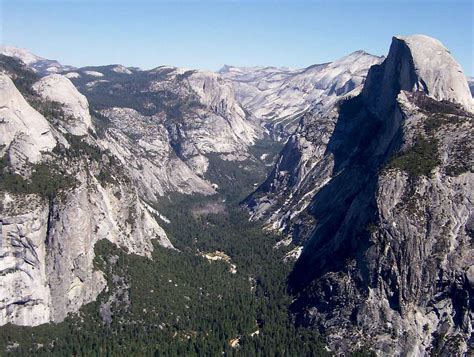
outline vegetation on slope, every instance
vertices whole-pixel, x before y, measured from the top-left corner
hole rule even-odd
[[[393,159],[390,164],[390,168],[396,168],[407,172],[410,177],[426,176],[430,176],[435,167],[437,167],[440,163],[438,155],[437,142],[435,138],[427,139],[420,135],[419,134],[414,144],[408,151],[402,153]]]
[[[286,280],[292,265],[284,262],[285,248],[273,249],[280,237],[264,232],[261,226],[248,220],[248,215],[239,208],[238,202],[253,189],[253,185],[264,172],[263,163],[252,165],[248,162],[249,169],[244,176],[237,174],[237,168],[228,166],[244,164],[216,159],[210,176],[219,181],[226,195],[220,194],[211,197],[174,195],[154,205],[171,221],[163,226],[177,250],[166,249],[156,245],[151,259],[127,253],[104,240],[95,245],[96,267],[104,272],[108,287],[96,301],[83,307],[78,314],[69,316],[64,322],[33,327],[23,327],[7,325],[0,328],[0,354],[23,356],[37,355],[50,356],[217,356],[223,355],[236,356],[323,356],[328,354],[317,330],[295,326],[288,311],[292,298],[287,292]],[[227,261],[209,261],[202,254],[217,251],[227,254],[236,271],[232,272]],[[97,156],[76,142],[72,147],[80,147],[81,155]],[[206,209],[218,205],[220,209]]]
[[[277,237],[263,233],[259,225],[248,222],[246,214],[237,208],[229,208],[225,213],[193,216],[191,212],[200,198],[186,200],[181,197],[174,197],[180,208],[174,211],[171,205],[166,211],[172,222],[167,228],[171,239],[183,251],[175,251],[155,246],[153,259],[127,254],[110,243],[103,240],[96,245],[96,264],[105,274],[108,284],[108,291],[101,294],[98,301],[84,307],[78,316],[73,316],[58,325],[49,324],[34,328],[7,326],[0,328],[0,346],[2,351],[10,349],[10,353],[16,355],[57,355],[166,356],[221,355],[264,356],[310,356],[327,354],[316,330],[294,327],[287,310],[292,298],[286,293],[286,279],[290,266],[282,262],[284,251],[272,249]],[[217,250],[226,252],[238,269],[233,275],[225,261],[209,261],[197,253]],[[231,348],[231,340],[238,340],[238,346]]]
[[[8,163],[8,158],[5,156],[0,159],[0,191],[6,191],[18,194],[38,194],[44,197],[51,197],[60,191],[74,186],[76,182],[74,178],[69,175],[58,166],[52,163],[43,162],[32,166],[30,179],[26,180],[20,175],[12,171]]]
[[[470,124],[473,118],[472,114],[465,111],[461,105],[447,101],[437,101],[422,94],[413,94],[412,99],[424,115],[421,130],[410,149],[399,153],[388,163],[388,168],[396,168],[405,171],[413,179],[422,176],[430,176],[435,168],[442,164],[439,147],[448,146],[447,150],[441,150],[448,156],[444,160],[444,172],[449,176],[457,176],[466,172],[472,171],[472,144],[469,136]],[[448,133],[455,133],[454,135]]]
[[[83,307],[78,314],[72,315],[59,324],[46,324],[36,327],[0,326],[0,355],[31,356],[214,356],[222,355],[259,356],[328,356],[318,331],[312,328],[296,327],[287,310],[293,298],[287,293],[287,277],[292,266],[282,260],[289,248],[273,249],[280,237],[265,233],[259,224],[249,222],[247,214],[239,209],[238,202],[265,177],[268,160],[260,159],[261,154],[270,152],[267,148],[258,145],[253,148],[256,159],[239,162],[230,162],[212,156],[208,178],[219,185],[219,194],[213,197],[187,196],[175,196],[154,205],[172,221],[165,228],[177,251],[156,246],[151,259],[127,253],[106,241],[102,241],[95,245],[96,268],[104,272],[108,289],[101,293],[97,300]],[[13,175],[4,164],[1,169],[1,182],[13,189],[48,195],[68,186],[55,178],[56,167],[34,167],[30,183]],[[58,146],[53,154],[68,160],[101,163],[102,180],[112,176],[109,172],[102,174],[104,168],[113,170],[115,165],[106,153],[79,137],[68,136],[69,148]],[[150,112],[166,111],[168,115],[180,119],[180,107],[176,107],[174,93],[161,92],[145,99],[161,103]],[[234,275],[226,261],[209,261],[201,253],[223,251],[237,268]],[[51,102],[44,105],[36,104],[36,108],[49,118],[61,117],[58,106]],[[102,98],[100,90],[95,100],[107,102],[130,97],[120,93]],[[209,205],[219,205],[224,209],[202,210]],[[66,172],[59,172],[59,180],[67,178]],[[103,161],[104,157],[110,162],[106,165]],[[187,105],[195,105],[191,99]]]

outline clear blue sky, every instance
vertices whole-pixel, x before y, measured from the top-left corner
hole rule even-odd
[[[473,1],[289,1],[115,1],[43,0],[27,1],[0,0],[0,42],[26,48],[43,57],[57,59],[62,63],[79,66],[117,63],[148,68],[164,64],[193,68],[216,70],[224,64],[244,66],[265,65],[301,67],[333,60],[359,49],[380,55],[387,53],[392,35],[422,33],[438,38],[448,47],[468,75],[474,75],[473,52]]]

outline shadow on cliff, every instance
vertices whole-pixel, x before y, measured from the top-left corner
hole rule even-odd
[[[333,179],[315,195],[308,211],[316,218],[316,225],[300,258],[297,262],[289,278],[289,291],[299,297],[294,306],[295,311],[301,311],[301,307],[309,305],[316,307],[321,313],[330,309],[334,295],[340,295],[334,289],[356,289],[363,294],[371,284],[366,262],[365,253],[370,245],[370,226],[376,222],[377,214],[376,196],[378,177],[378,173],[391,153],[398,149],[401,142],[399,129],[394,131],[393,125],[388,122],[398,108],[394,104],[387,116],[381,117],[374,114],[365,103],[361,94],[340,104],[340,112],[335,129],[327,147],[326,155],[332,155],[334,160]],[[334,279],[348,274],[352,277],[351,288],[338,286]],[[329,272],[333,272],[331,280],[322,277]]]

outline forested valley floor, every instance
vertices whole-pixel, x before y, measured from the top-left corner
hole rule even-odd
[[[209,174],[220,185],[219,194],[212,196],[196,196],[172,195],[158,203],[157,207],[171,222],[163,226],[177,250],[165,249],[156,244],[151,259],[126,252],[107,241],[99,241],[95,247],[95,266],[106,274],[107,289],[101,293],[96,301],[83,307],[78,314],[73,314],[60,324],[46,324],[35,327],[4,326],[0,328],[0,355],[29,356],[214,356],[323,356],[330,355],[325,349],[323,340],[317,330],[303,327],[296,327],[289,313],[292,298],[287,292],[287,278],[293,263],[284,261],[284,255],[294,247],[288,246],[274,247],[282,237],[266,232],[259,223],[249,222],[248,215],[238,204],[265,175],[263,166],[242,170],[242,163],[229,163],[215,158]]]

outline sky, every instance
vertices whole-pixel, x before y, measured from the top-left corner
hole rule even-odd
[[[124,1],[34,0],[24,1],[0,0],[0,43],[29,49],[40,56],[76,66],[115,64],[140,67],[146,69],[164,65],[213,70],[217,70],[225,64],[240,66],[282,66],[297,68],[332,61],[359,49],[381,56],[388,52],[392,36],[420,33],[435,37],[442,41],[460,63],[468,75],[474,75],[473,13],[474,1],[430,1],[426,0],[372,1],[355,0],[335,1],[279,1],[273,0],[209,1]]]

